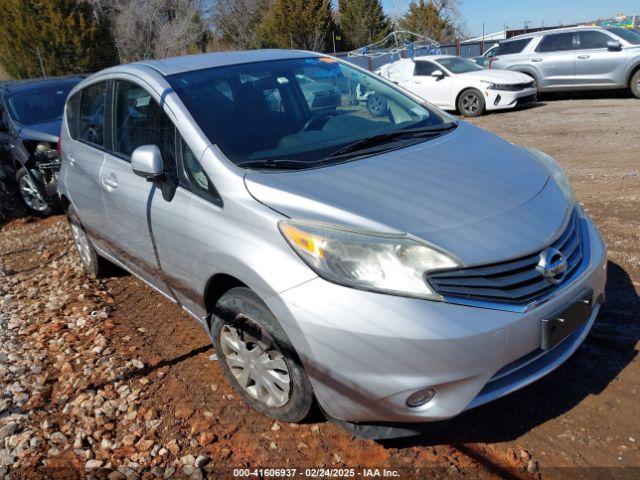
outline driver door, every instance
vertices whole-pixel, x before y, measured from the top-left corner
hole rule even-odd
[[[440,107],[446,108],[451,106],[451,77],[446,75],[440,78],[432,76],[432,73],[439,70],[445,73],[443,69],[433,62],[424,60],[419,60],[414,62],[415,66],[413,77],[402,85],[404,87],[433,104]]]

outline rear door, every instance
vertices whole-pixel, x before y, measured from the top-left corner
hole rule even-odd
[[[67,105],[67,125],[71,139],[64,143],[64,184],[71,201],[75,208],[84,227],[94,240],[98,247],[106,248],[102,231],[104,227],[104,215],[103,198],[100,186],[100,173],[105,157],[104,147],[105,133],[105,112],[107,93],[107,80],[91,84],[69,98]]]
[[[539,73],[539,87],[544,88],[558,88],[575,85],[576,79],[576,56],[574,32],[566,32],[564,33],[550,34],[546,35],[541,39],[530,58],[530,63]]]
[[[607,42],[617,40],[602,31],[592,30],[578,31],[578,47],[576,65],[576,79],[578,85],[589,87],[605,87],[624,86],[625,80],[626,52],[622,49],[608,49]]]
[[[138,147],[152,144],[158,146],[166,162],[167,170],[173,164],[172,160],[175,154],[175,129],[150,88],[134,79],[128,80],[122,79],[113,80],[110,114],[112,119],[109,146],[100,178],[100,187],[103,193],[109,240],[118,252],[118,256],[134,272],[160,291],[168,293],[167,286],[162,277],[153,236],[151,209],[155,198],[161,194],[156,183],[149,182],[133,173],[130,163],[132,152]]]

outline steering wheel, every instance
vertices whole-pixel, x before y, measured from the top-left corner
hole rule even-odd
[[[329,119],[341,114],[342,113],[335,110],[328,110],[330,111],[325,111],[313,114],[306,122],[300,131],[307,131],[312,129],[311,127],[318,123],[322,122],[317,129],[320,129]]]

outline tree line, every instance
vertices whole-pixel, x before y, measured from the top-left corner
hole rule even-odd
[[[0,66],[13,78],[24,78],[93,72],[114,64],[208,51],[261,48],[290,48],[320,51],[348,50],[381,40],[395,28],[407,30],[441,41],[453,40],[459,25],[458,0],[412,0],[405,14],[394,19],[385,13],[379,0],[1,0],[0,5]]]

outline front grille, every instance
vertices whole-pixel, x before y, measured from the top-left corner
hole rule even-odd
[[[507,84],[501,85],[500,84],[499,89],[505,91],[519,91],[534,87],[536,85],[535,84],[532,80],[531,82],[515,84]]]
[[[585,247],[580,218],[574,210],[564,232],[551,246],[561,251],[567,260],[568,266],[567,274],[561,284],[554,284],[542,275],[536,268],[540,260],[539,253],[508,261],[489,265],[436,272],[427,275],[427,279],[436,292],[446,298],[456,298],[475,301],[503,303],[519,305],[530,303],[545,296],[569,281],[576,275],[585,255]]]
[[[537,96],[538,95],[534,94],[533,95],[529,95],[518,99],[516,105],[519,106],[526,105],[537,101]]]

